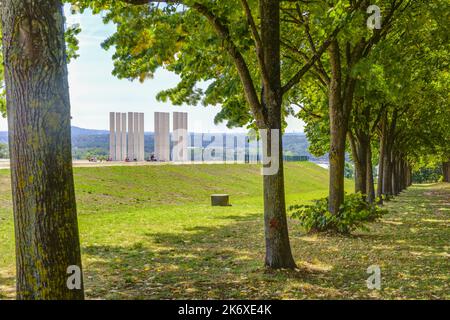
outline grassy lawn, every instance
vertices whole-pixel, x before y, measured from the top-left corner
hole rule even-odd
[[[450,186],[446,184],[415,186],[386,205],[391,212],[381,222],[372,224],[369,231],[355,233],[352,237],[306,235],[294,221],[290,222],[291,245],[299,269],[295,271],[268,271],[263,268],[264,253],[261,178],[257,165],[192,165],[188,166],[154,166],[130,167],[76,168],[75,175],[84,268],[86,294],[89,299],[154,299],[241,298],[245,299],[376,298],[398,299],[405,298],[450,298],[449,258]],[[0,169],[0,298],[14,298],[14,251],[11,197],[8,171]],[[286,168],[286,190],[288,205],[325,196],[327,192],[327,171],[311,163],[287,163]],[[382,275],[382,291],[372,291],[366,288],[366,268],[371,265],[380,265]],[[209,194],[223,192],[231,194],[232,207],[212,208],[209,203]],[[352,183],[347,180],[347,190],[352,191]]]

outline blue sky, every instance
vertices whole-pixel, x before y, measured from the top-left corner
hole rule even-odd
[[[106,51],[100,47],[101,42],[115,31],[114,25],[104,25],[100,15],[93,16],[89,11],[81,15],[72,15],[66,10],[68,24],[80,23],[82,30],[79,39],[80,43],[79,58],[69,63],[69,79],[72,113],[72,125],[92,129],[108,129],[109,123],[108,112],[145,112],[145,131],[153,131],[153,115],[155,111],[163,111],[167,112],[178,111],[189,112],[189,130],[197,132],[216,132],[245,131],[245,128],[227,129],[225,123],[215,126],[213,120],[219,111],[221,107],[185,106],[173,106],[169,103],[158,102],[155,97],[159,91],[176,86],[179,76],[162,69],[158,70],[153,78],[142,84],[137,81],[120,80],[111,75],[113,65],[111,57],[114,50]],[[287,132],[302,131],[302,121],[291,117],[288,121]],[[0,117],[0,131],[7,131],[7,121]]]

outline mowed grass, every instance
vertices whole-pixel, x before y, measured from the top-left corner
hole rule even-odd
[[[75,168],[75,176],[85,280],[86,294],[89,299],[178,299],[220,298],[231,299],[386,298],[391,299],[414,298],[449,298],[449,186],[444,184],[412,188],[386,206],[392,211],[382,222],[371,224],[370,231],[355,233],[352,237],[306,235],[295,221],[290,221],[290,231],[293,254],[300,269],[293,271],[268,271],[263,268],[264,252],[262,201],[262,179],[257,165],[197,165],[175,166],[158,166],[83,168]],[[14,298],[14,243],[9,172],[2,170],[0,174],[0,298]],[[325,196],[328,188],[327,171],[311,163],[286,163],[286,192],[288,204],[303,202]],[[382,291],[368,290],[366,286],[367,266],[378,264],[382,271]],[[224,208],[211,207],[209,196],[213,193],[230,193],[233,206]],[[347,180],[347,190],[352,192],[352,183]]]

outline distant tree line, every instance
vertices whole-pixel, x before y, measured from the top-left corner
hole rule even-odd
[[[0,143],[0,159],[8,159],[9,157],[8,145],[3,143]]]

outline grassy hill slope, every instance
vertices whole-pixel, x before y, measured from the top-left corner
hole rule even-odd
[[[124,296],[115,292],[115,287],[135,283],[134,271],[147,269],[164,271],[164,278],[158,282],[184,283],[185,272],[171,274],[170,269],[187,268],[223,268],[223,264],[212,262],[220,254],[231,259],[229,267],[236,273],[262,266],[264,245],[263,236],[262,178],[259,166],[239,164],[233,165],[174,165],[123,167],[75,168],[75,181],[87,292],[89,297],[145,297],[170,296],[173,288],[169,286],[164,293],[160,292],[155,296],[146,292],[139,293],[141,289],[139,284]],[[0,170],[0,296],[10,297],[13,293],[14,261],[14,246],[10,183],[8,170]],[[327,194],[327,171],[314,164],[303,162],[286,164],[286,191],[288,204],[322,197]],[[209,195],[213,193],[229,193],[233,207],[211,207]],[[205,270],[192,276],[188,281],[199,281],[204,275]],[[241,266],[238,260],[247,261],[251,263]],[[351,192],[352,183],[348,180],[348,187]]]

